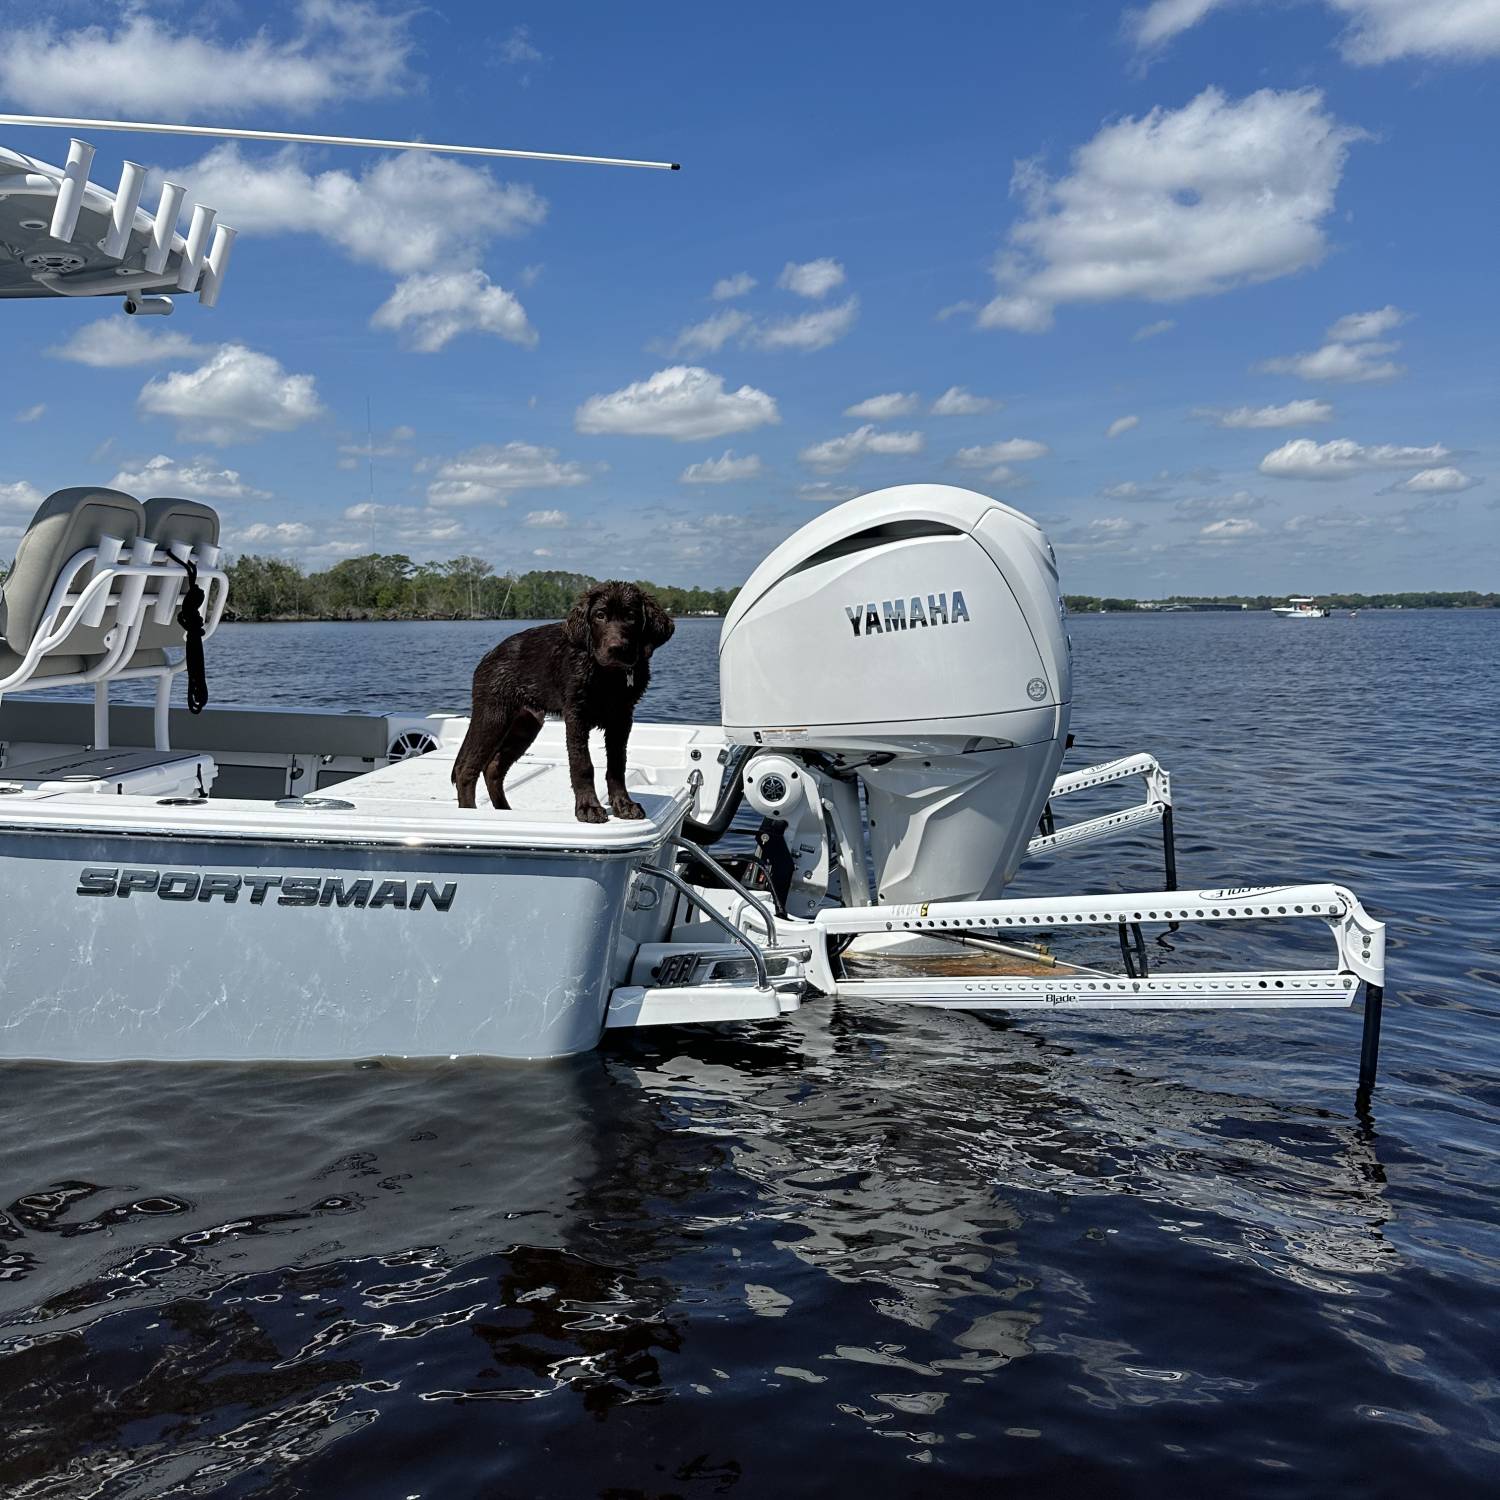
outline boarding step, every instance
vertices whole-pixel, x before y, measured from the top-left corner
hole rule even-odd
[[[1183,1009],[1324,1007],[1350,1005],[1361,982],[1379,988],[1384,984],[1385,930],[1346,888],[1334,885],[1300,885],[952,902],[823,910],[816,917],[807,974],[814,986],[825,992],[949,1008],[1006,1010],[1066,1007]],[[1333,966],[1294,970],[1193,972],[1150,976],[1071,966],[1066,973],[922,974],[865,977],[845,970],[838,955],[857,937],[890,939],[905,935],[963,942],[993,934],[997,942],[1080,927],[1136,928],[1145,925],[1256,921],[1280,924],[1310,920],[1326,924],[1335,949]]]
[[[610,1028],[774,1019],[799,1009],[804,992],[803,961],[807,950],[768,948],[762,951],[766,982],[762,986],[756,965],[742,946],[726,945],[643,944],[632,967],[631,983],[613,990],[605,1024]]]
[[[1349,1007],[1359,984],[1352,974],[1335,971],[1289,971],[1174,975],[1142,979],[1079,973],[1053,978],[998,976],[868,978],[840,979],[836,987],[840,997],[897,1001],[922,1007],[959,1010],[1094,1009],[1208,1010]]]
[[[1030,857],[1062,852],[1097,840],[1116,836],[1142,823],[1163,822],[1165,827],[1164,837],[1170,840],[1172,802],[1169,773],[1149,754],[1140,753],[1059,775],[1052,787],[1040,831],[1027,843]],[[1061,826],[1056,823],[1054,804],[1067,795],[1138,777],[1144,781],[1143,801],[1130,807]],[[1169,852],[1170,875],[1175,879],[1175,862]]]

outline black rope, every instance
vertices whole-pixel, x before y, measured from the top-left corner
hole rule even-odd
[[[197,569],[191,558],[176,558],[169,550],[168,554],[186,570],[187,586],[176,620],[185,633],[185,649],[188,710],[196,716],[209,702],[203,646],[205,631],[202,609],[206,597],[203,589],[197,584]]]

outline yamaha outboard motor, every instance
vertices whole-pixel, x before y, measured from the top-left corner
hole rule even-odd
[[[725,619],[719,647],[723,722],[729,740],[754,748],[741,773],[751,806],[784,825],[792,870],[788,910],[810,916],[837,878],[845,904],[894,904],[996,896],[1014,875],[1043,811],[1064,751],[1071,701],[1070,657],[1053,550],[1035,521],[987,496],[946,485],[917,484],[873,492],[828,511],[783,542],[751,575]],[[861,830],[859,785],[868,818],[868,843]]]

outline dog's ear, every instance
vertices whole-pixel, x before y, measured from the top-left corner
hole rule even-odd
[[[569,644],[576,649],[587,650],[591,643],[591,630],[588,617],[589,607],[592,591],[588,590],[579,596],[563,623],[564,635]]]
[[[642,592],[643,623],[648,646],[654,648],[666,643],[674,633],[675,624],[672,618],[649,593]]]

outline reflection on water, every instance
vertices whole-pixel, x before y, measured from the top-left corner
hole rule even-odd
[[[1397,1271],[1378,1162],[1358,1122],[1084,1067],[1065,1042],[949,1016],[892,1019],[839,1007],[739,1035],[662,1032],[562,1066],[301,1070],[139,1069],[127,1092],[117,1077],[109,1135],[83,1130],[73,1144],[91,1180],[27,1177],[56,1158],[57,1142],[11,1143],[6,1178],[26,1185],[5,1211],[14,1267],[0,1303],[0,1379],[9,1434],[0,1479],[17,1496],[200,1493],[296,1471],[313,1492],[349,1462],[340,1447],[402,1457],[452,1439],[456,1465],[441,1493],[480,1493],[457,1460],[486,1431],[506,1455],[495,1472],[527,1472],[529,1454],[583,1423],[643,1423],[626,1409],[785,1397],[792,1436],[857,1431],[895,1440],[914,1460],[997,1435],[995,1411],[1017,1408],[1015,1367],[1065,1368],[1078,1398],[1107,1410],[1252,1397],[1259,1380],[1214,1358],[1163,1365],[1155,1341],[1101,1336],[1097,1299],[1123,1292],[1106,1262],[1164,1254],[1223,1285],[1236,1276],[1322,1299],[1361,1298],[1366,1278]],[[769,1483],[762,1441],[727,1433],[708,1445],[704,1418],[649,1429],[672,1480],[709,1494],[751,1472]],[[12,1068],[9,1088],[75,1093],[80,1114],[97,1093],[97,1069]],[[586,1450],[553,1458],[565,1494],[603,1487],[600,1459]],[[329,1158],[324,1143],[358,1136],[362,1147]],[[1163,1249],[1140,1243],[1143,1207]],[[1049,1432],[1047,1412],[1016,1421]]]
[[[1475,732],[1465,767],[1442,758],[1422,713],[1387,705],[1387,760],[1419,760],[1453,827],[1443,835],[1409,800],[1370,798],[1343,640],[1286,645],[1273,673],[1244,644],[1258,620],[1077,621],[1080,661],[1114,685],[1079,726],[1090,759],[1146,745],[1177,773],[1184,873],[1196,881],[1343,878],[1394,924],[1385,1070],[1371,1117],[1353,1111],[1357,1015],[1101,1016],[1091,1013],[1011,1021],[855,1004],[810,1006],[780,1025],[613,1035],[601,1054],[545,1068],[483,1064],[324,1068],[0,1067],[0,1495],[26,1497],[203,1495],[650,1496],[992,1493],[1151,1494],[1493,1493],[1498,1433],[1492,1332],[1500,1313],[1494,1160],[1500,1157],[1493,902],[1500,871],[1477,822],[1497,811],[1494,744]],[[1126,889],[1154,879],[1158,860],[1145,838],[1027,873],[1031,890]],[[659,708],[709,718],[713,630],[688,623]],[[1261,962],[1265,935],[1229,927],[1178,934],[1159,966]],[[1430,632],[1489,625],[1378,619],[1384,653],[1448,671]],[[1314,693],[1346,735],[1310,756],[1287,728],[1279,693]],[[1139,667],[1179,642],[1170,715]],[[1452,698],[1479,726],[1498,690],[1470,685]],[[386,649],[346,674],[389,673]]]

